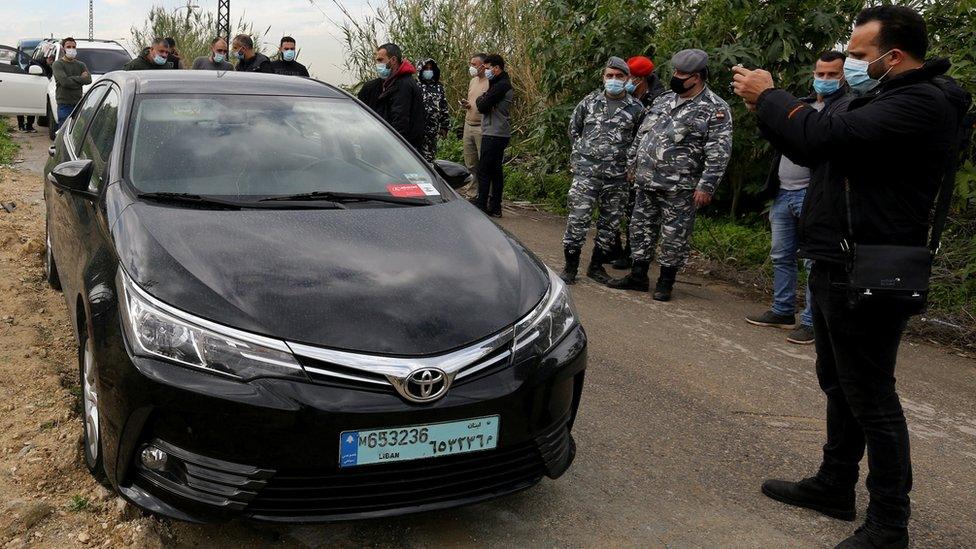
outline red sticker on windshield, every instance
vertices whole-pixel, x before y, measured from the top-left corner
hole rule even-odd
[[[426,195],[419,185],[415,184],[391,184],[386,187],[391,195],[398,197],[423,197]]]

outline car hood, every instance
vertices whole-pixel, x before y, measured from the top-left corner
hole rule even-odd
[[[165,303],[220,324],[293,342],[368,353],[414,356],[439,354],[476,341],[510,326],[541,300],[549,284],[544,265],[514,239],[462,199],[432,206],[330,210],[205,210],[135,201],[123,210],[112,230],[121,264],[138,285]]]

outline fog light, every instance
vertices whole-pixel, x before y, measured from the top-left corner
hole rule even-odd
[[[161,449],[154,446],[147,446],[142,449],[140,456],[142,464],[147,468],[154,471],[159,472],[165,472],[169,457],[167,453]]]

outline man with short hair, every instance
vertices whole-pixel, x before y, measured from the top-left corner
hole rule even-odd
[[[827,398],[826,440],[819,472],[799,482],[768,480],[761,486],[765,495],[790,505],[810,508],[837,519],[854,520],[859,466],[866,448],[868,461],[867,487],[870,497],[864,524],[837,548],[906,548],[909,544],[910,491],[913,484],[908,426],[896,389],[895,365],[898,349],[908,318],[919,311],[916,298],[852,292],[849,267],[859,246],[924,247],[928,244],[930,214],[944,180],[954,178],[952,170],[961,144],[961,122],[972,101],[968,93],[944,75],[951,63],[940,58],[926,60],[928,40],[925,22],[917,12],[905,6],[882,5],[863,9],[856,17],[844,67],[845,80],[856,95],[846,110],[827,117],[782,89],[776,89],[770,72],[733,67],[734,90],[757,115],[760,129],[774,147],[800,165],[814,166],[800,223],[800,256],[814,260],[811,276],[818,381]]]
[[[505,61],[499,54],[486,55],[483,68],[485,76],[489,83],[488,90],[475,100],[475,106],[482,115],[482,139],[478,178],[479,190],[474,202],[482,211],[493,217],[502,217],[502,198],[504,187],[504,175],[503,168],[504,152],[511,138],[510,117],[510,110],[514,97],[514,93],[509,76],[505,69]]]
[[[580,255],[592,217],[594,206],[598,209],[597,231],[590,263],[586,275],[603,285],[611,279],[602,265],[607,261],[627,198],[627,182],[626,178],[627,154],[642,120],[643,108],[639,101],[626,92],[626,85],[630,76],[629,66],[620,57],[609,57],[602,74],[603,85],[583,99],[576,107],[571,117],[569,131],[572,150],[570,161],[573,180],[568,195],[568,219],[563,241],[564,246],[565,266],[560,276],[567,284],[575,283],[580,260]]]
[[[68,37],[61,41],[62,53],[61,58],[52,64],[52,73],[56,83],[57,125],[63,124],[70,115],[74,108],[82,99],[84,86],[92,83],[92,78],[85,64],[81,61],[76,59],[77,55],[77,48],[75,39]]]
[[[797,326],[795,313],[796,301],[798,233],[804,199],[811,175],[811,168],[793,163],[788,157],[776,151],[762,196],[773,201],[769,214],[772,235],[771,256],[773,268],[773,302],[770,309],[760,314],[747,316],[746,321],[754,325],[793,330],[786,339],[790,343],[807,345],[814,342],[812,303],[809,287],[806,292],[805,307],[800,316],[800,322]],[[813,85],[815,93],[802,100],[810,106],[829,115],[845,110],[850,100],[843,77],[844,54],[836,51],[822,53],[815,65]],[[805,262],[809,273],[810,261]]]
[[[133,59],[124,65],[123,70],[129,71],[136,70],[150,70],[173,69],[173,64],[168,61],[170,53],[170,48],[168,42],[162,38],[154,38],[149,48],[145,49],[141,55]]]
[[[375,70],[379,78],[366,82],[358,94],[358,98],[385,120],[409,143],[419,152],[423,147],[425,123],[425,113],[421,88],[413,76],[417,71],[409,60],[403,58],[402,50],[396,44],[389,43],[378,46],[375,56]]]
[[[196,58],[192,64],[192,70],[230,71],[234,71],[234,66],[227,60],[228,48],[226,40],[221,37],[216,37],[211,42],[211,52],[209,56],[201,56]]]
[[[637,188],[629,235],[633,262],[630,275],[608,282],[610,288],[649,291],[648,271],[660,239],[661,250],[657,258],[661,268],[652,298],[657,301],[670,301],[678,270],[687,263],[696,210],[708,204],[723,176],[731,154],[732,144],[732,127],[731,112],[726,102],[707,87],[707,53],[699,49],[688,49],[677,52],[672,59],[673,73],[670,83],[671,91],[658,96],[649,108],[629,154],[631,175]]]
[[[280,43],[278,59],[272,62],[272,70],[275,74],[308,77],[309,75],[307,68],[301,63],[296,61],[297,53],[297,48],[295,39],[290,36],[285,36],[281,38]]]
[[[468,196],[473,197],[477,195],[478,185],[477,173],[481,149],[482,133],[481,129],[482,117],[475,104],[476,100],[488,90],[489,82],[484,73],[484,62],[487,54],[479,53],[470,58],[468,72],[471,78],[469,82],[467,97],[461,100],[461,104],[465,110],[464,126],[462,135],[464,163],[472,175],[472,181],[468,189]]]
[[[243,72],[273,73],[272,65],[270,59],[263,54],[259,53],[254,50],[254,45],[253,40],[248,34],[240,34],[235,36],[232,42],[232,50],[234,55],[237,60],[236,71]]]
[[[169,47],[170,51],[169,55],[167,59],[173,65],[173,69],[181,69],[181,61],[182,59],[176,47],[176,42],[175,38],[171,37],[165,37],[164,39]]]

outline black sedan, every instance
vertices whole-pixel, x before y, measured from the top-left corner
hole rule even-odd
[[[539,259],[453,191],[468,177],[462,167],[442,161],[430,166],[380,118],[345,92],[314,80],[269,75],[183,71],[111,72],[91,88],[57,136],[46,170],[47,276],[52,286],[63,291],[76,334],[84,413],[84,454],[91,473],[139,507],[174,518],[199,522],[241,516],[270,521],[327,521],[424,511],[480,501],[530,487],[544,476],[559,477],[576,455],[571,430],[581,396],[586,358],[586,338],[565,285]]]

